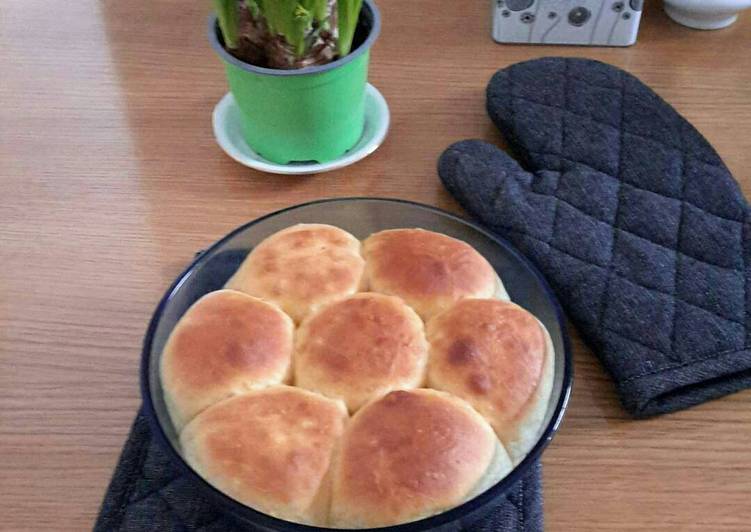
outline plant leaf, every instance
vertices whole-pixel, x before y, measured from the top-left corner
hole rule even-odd
[[[329,16],[328,9],[328,4],[327,0],[302,0],[301,3],[305,9],[311,12],[314,20],[320,24],[324,22]]]
[[[304,55],[306,48],[305,38],[311,26],[311,23],[313,19],[313,13],[301,5],[298,4],[294,10],[292,35],[287,37],[288,42],[292,45],[298,58],[302,57]]]
[[[248,9],[250,14],[253,19],[257,19],[261,11],[262,0],[245,0],[245,3]]]
[[[230,49],[236,48],[238,37],[238,17],[237,0],[213,0],[214,7],[225,44]]]
[[[338,20],[338,40],[337,47],[340,56],[344,56],[350,53],[352,44],[362,5],[362,0],[337,0]]]

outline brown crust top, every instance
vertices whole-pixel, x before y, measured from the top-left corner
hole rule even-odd
[[[526,405],[533,396],[542,376],[547,346],[544,332],[536,317],[517,305],[493,299],[466,299],[428,322],[427,329],[431,348],[428,372],[428,385],[447,391],[465,399],[490,420],[497,432],[508,422],[524,414]]]
[[[298,224],[274,233],[254,248],[223,290],[206,295],[186,312],[169,337],[160,362],[165,401],[179,434],[185,460],[209,483],[244,504],[287,521],[344,528],[370,528],[409,522],[454,508],[503,477],[528,449],[541,422],[552,379],[552,345],[543,325],[523,308],[498,298],[507,297],[493,266],[469,244],[446,235],[420,229],[397,229],[374,233],[362,243],[344,230],[325,224]],[[294,366],[296,387],[285,385]],[[347,409],[355,416],[347,423]]]
[[[243,293],[231,290],[220,290],[205,295],[190,307],[171,333],[161,359],[162,380],[165,390],[179,420],[179,424],[186,422],[201,410],[214,402],[232,394],[236,388],[249,389],[255,386],[282,382],[289,372],[293,343],[293,324],[289,317],[275,306]]]
[[[468,244],[443,234],[417,229],[397,229],[378,232],[367,238],[363,244],[363,253],[367,261],[367,275],[371,290],[399,296],[409,304],[425,319],[447,308],[454,302],[465,297],[492,297],[496,288],[497,280],[495,272],[487,260]]]
[[[360,286],[364,269],[364,262],[360,254],[360,242],[346,231],[333,226],[321,224],[298,224],[271,235],[255,247],[226,286],[276,303],[282,308],[297,322],[320,305],[356,292]]]
[[[210,483],[239,501],[260,510],[285,519],[322,524],[327,509],[315,508],[319,490],[323,489],[333,450],[344,429],[347,416],[342,404],[305,390],[287,386],[275,386],[225,400],[206,410],[189,423],[181,435],[181,443],[190,462]]]
[[[355,411],[366,402],[393,389],[417,387],[422,384],[428,353],[422,322],[414,311],[397,298],[373,293],[361,293],[330,304],[305,320],[299,329],[295,357],[295,381],[298,385],[345,401],[350,411]]]
[[[485,421],[464,402],[445,393],[424,389],[405,391],[395,391],[361,409],[353,418],[346,432],[334,474],[332,521],[336,526],[383,526],[417,519],[460,504],[485,473],[494,455],[497,439]]]

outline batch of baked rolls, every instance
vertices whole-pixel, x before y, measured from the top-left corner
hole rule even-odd
[[[203,296],[185,313],[170,335],[161,358],[161,376],[166,402],[186,460],[210,484],[243,504],[284,520],[335,528],[366,528],[405,523],[446,511],[478,495],[504,477],[535,443],[551,393],[554,357],[550,337],[542,324],[530,313],[511,302],[495,270],[475,249],[460,240],[422,229],[396,229],[375,233],[362,242],[338,227],[319,224],[299,224],[273,234],[252,250],[224,289]]]

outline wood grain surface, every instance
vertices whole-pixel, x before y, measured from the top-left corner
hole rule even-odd
[[[257,173],[232,162],[213,142],[210,111],[226,90],[222,67],[206,43],[205,25],[210,3],[167,0],[92,1],[4,0],[0,8],[0,530],[85,530],[91,527],[129,426],[140,403],[137,376],[142,334],[161,293],[197,251],[242,223],[285,206],[322,197],[368,195],[405,198],[460,211],[440,185],[435,169],[437,156],[452,141],[472,137],[502,142],[484,112],[484,86],[494,70],[514,62],[544,55],[590,56],[623,67],[638,75],[695,124],[721,154],[747,194],[751,189],[751,12],[731,28],[714,32],[691,31],[667,20],[659,2],[648,2],[638,45],[627,49],[502,46],[491,41],[488,1],[380,0],[384,22],[382,36],[374,48],[370,79],[388,99],[394,121],[387,141],[373,156],[345,170],[313,176],[287,178]],[[751,390],[649,421],[630,421],[618,404],[611,381],[574,331],[576,370],[574,394],[563,427],[544,457],[546,523],[549,530],[740,530],[751,526]]]

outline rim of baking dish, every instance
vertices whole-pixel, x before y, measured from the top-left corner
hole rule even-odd
[[[537,279],[551,303],[560,328],[564,351],[563,356],[564,361],[562,387],[551,418],[535,444],[522,461],[503,479],[479,495],[447,511],[419,520],[397,525],[367,529],[357,529],[361,532],[369,530],[384,532],[418,532],[440,527],[459,520],[473,513],[503,494],[527,473],[557,432],[564,416],[571,392],[573,376],[573,363],[569,338],[560,304],[548,283],[536,267],[507,240],[491,233],[475,223],[436,207],[403,199],[363,196],[320,199],[295,205],[278,210],[255,219],[235,229],[200,253],[176,279],[160,300],[149,323],[143,344],[140,373],[140,384],[144,411],[155,438],[170,457],[187,474],[215,499],[232,508],[234,512],[244,519],[275,530],[294,532],[325,532],[348,530],[301,524],[270,516],[241,503],[215,488],[189,466],[167,436],[155,412],[149,376],[151,349],[155,332],[165,308],[185,280],[201,262],[215,250],[239,233],[267,219],[288,211],[316,204],[358,201],[371,201],[399,203],[430,210],[469,226],[503,248],[523,264]]]

